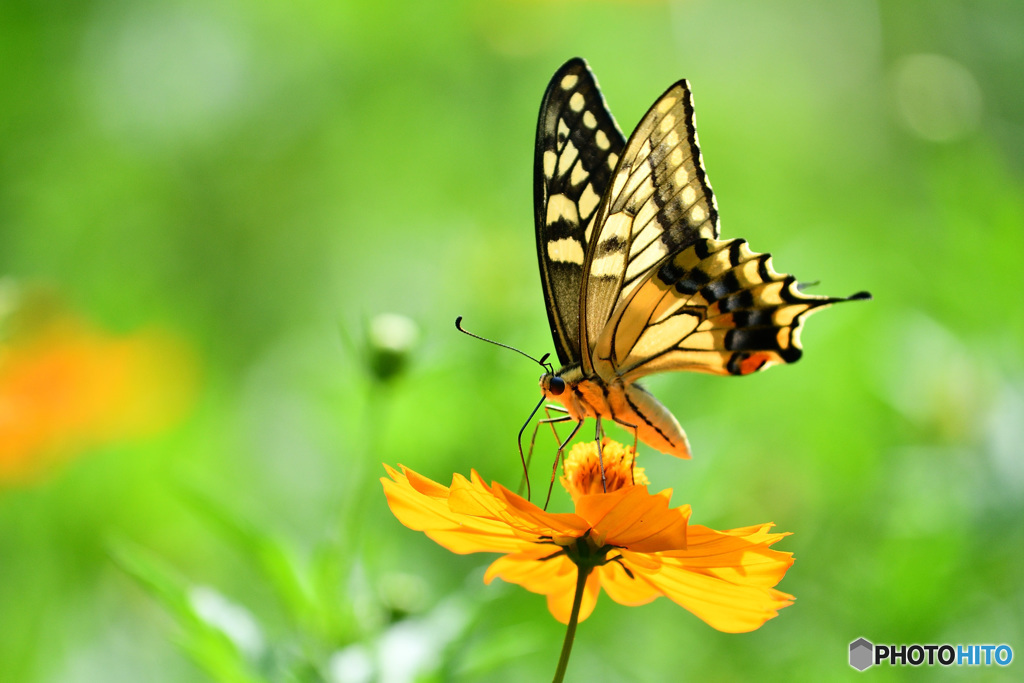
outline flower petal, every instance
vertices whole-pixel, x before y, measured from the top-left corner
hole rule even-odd
[[[636,606],[648,603],[661,596],[662,592],[648,582],[630,576],[619,562],[611,562],[596,569],[599,574],[602,586],[612,600],[627,606]],[[660,562],[654,563],[660,567]]]
[[[574,584],[576,571],[576,567],[557,546],[546,544],[535,544],[523,548],[518,552],[502,556],[493,562],[485,572],[484,583],[490,583],[495,577],[519,585],[535,593],[544,594],[561,589],[567,581]],[[569,588],[571,594],[572,588],[571,584]]]
[[[774,526],[770,523],[724,531],[717,531],[701,525],[689,525],[690,544],[685,550],[662,552],[660,556],[678,558],[681,564],[690,569],[729,580],[772,587],[779,582],[793,562],[792,553],[769,550],[770,546],[789,534],[768,532]]]
[[[546,536],[557,537],[579,538],[586,532],[590,526],[585,519],[578,514],[566,513],[549,513],[527,500],[507,489],[499,483],[495,483],[490,490],[495,497],[505,502],[509,510],[514,513],[517,518],[528,521],[532,527],[546,530]]]
[[[561,591],[557,593],[549,593],[547,597],[548,608],[552,615],[561,623],[568,624],[571,615],[576,585],[576,577],[574,576],[568,591]],[[600,592],[601,585],[600,578],[592,571],[587,580],[582,598],[577,622],[582,622],[590,616],[594,609]]]
[[[577,566],[555,546],[536,544],[520,552],[504,556],[494,561],[486,571],[484,579],[487,584],[496,578],[518,585],[534,593],[546,595],[548,607],[553,616],[563,624],[567,624],[571,615],[578,573]],[[585,619],[593,612],[601,587],[601,581],[593,571],[588,578],[581,604],[579,622]]]
[[[506,524],[493,519],[451,512],[448,502],[449,489],[403,467],[401,473],[385,465],[391,479],[381,478],[387,500],[393,513],[400,522],[411,529],[423,531],[436,542],[453,552],[464,554],[475,552],[510,552],[520,549],[525,542]]]
[[[641,552],[656,552],[664,550],[685,548],[687,543],[687,524],[690,514],[689,504],[670,510],[668,496],[662,494],[652,495],[647,492],[646,487],[637,486],[606,494],[594,494],[582,496],[577,501],[577,513],[593,525],[595,542],[601,544],[606,543],[620,547],[625,547]]]
[[[778,610],[792,603],[793,596],[771,588],[783,577],[793,560],[791,554],[772,550],[768,547],[786,534],[768,534],[769,524],[721,532],[692,524],[687,550],[656,554],[663,561],[660,567],[652,569],[647,557],[640,556],[645,561],[635,562],[636,556],[628,551],[623,551],[623,562],[637,578],[647,583],[718,630],[728,632],[744,632],[753,630],[778,614]]]

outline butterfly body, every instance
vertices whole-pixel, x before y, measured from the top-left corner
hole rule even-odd
[[[627,142],[619,130],[585,61],[573,58],[553,76],[541,104],[535,152],[535,219],[539,264],[552,335],[562,368],[541,378],[541,393],[562,405],[569,418],[579,423],[588,418],[609,419],[634,432],[639,440],[665,453],[689,458],[686,436],[673,415],[635,381],[654,372],[681,370],[741,376],[801,357],[799,334],[804,317],[815,310],[846,299],[801,294],[793,276],[774,272],[769,255],[752,252],[743,239],[719,240],[718,208],[703,166],[695,128],[692,98],[687,81],[676,82],[651,107]],[[863,292],[848,299],[869,297]]]
[[[541,391],[546,398],[561,404],[570,418],[578,423],[588,418],[607,419],[615,422],[629,431],[634,431],[638,439],[662,452],[684,458],[690,458],[689,446],[686,436],[675,417],[653,396],[639,385],[626,383],[617,377],[608,383],[598,376],[584,377],[580,365],[571,365],[554,373],[546,374],[540,378]],[[561,383],[553,382],[556,377]]]

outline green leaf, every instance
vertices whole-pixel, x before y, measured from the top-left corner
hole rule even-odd
[[[197,611],[193,596],[195,587],[162,560],[131,542],[121,538],[110,538],[107,543],[108,551],[115,564],[139,582],[173,617],[182,631],[174,637],[178,645],[192,660],[214,680],[226,683],[266,683],[264,679],[252,672],[243,652],[222,629],[204,619]]]

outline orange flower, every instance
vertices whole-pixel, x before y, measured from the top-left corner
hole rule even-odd
[[[497,577],[547,597],[549,610],[562,624],[569,621],[579,566],[588,571],[579,620],[591,614],[602,586],[612,599],[624,605],[642,605],[664,595],[722,632],[744,632],[756,629],[792,602],[793,597],[774,589],[792,563],[791,554],[768,548],[787,534],[769,532],[771,523],[723,531],[689,524],[690,505],[669,508],[671,490],[649,495],[641,468],[632,468],[633,451],[605,438],[602,449],[608,492],[602,491],[596,443],[576,444],[566,460],[562,482],[574,500],[575,513],[548,513],[497,483],[488,487],[474,470],[469,480],[457,474],[448,488],[403,467],[401,473],[385,465],[390,478],[381,478],[391,510],[403,525],[422,532],[450,551],[461,554],[477,552],[504,553],[486,570],[485,583]]]
[[[159,432],[181,417],[191,398],[194,372],[190,357],[177,339],[155,331],[143,331],[127,337],[113,337],[70,315],[55,314],[37,329],[0,342],[0,484],[29,481],[90,447]]]

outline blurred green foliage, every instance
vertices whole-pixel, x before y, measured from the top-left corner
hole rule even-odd
[[[8,0],[0,7],[0,273],[19,283],[56,287],[72,309],[116,335],[156,324],[186,340],[200,362],[201,390],[188,419],[159,437],[95,447],[41,481],[0,488],[0,672],[15,681],[366,680],[389,657],[420,661],[420,680],[543,681],[553,670],[563,633],[539,598],[512,587],[479,585],[488,557],[455,557],[393,520],[379,488],[380,462],[402,463],[441,482],[471,468],[514,487],[519,478],[515,434],[537,397],[536,370],[520,357],[458,335],[452,321],[539,355],[551,349],[534,258],[531,176],[536,109],[550,74],[571,55],[587,57],[622,128],[628,132],[657,95],[682,76],[693,84],[705,162],[723,215],[723,233],[774,254],[776,266],[836,296],[870,289],[874,302],[842,305],[809,321],[801,362],[741,380],[678,374],[648,383],[688,430],[695,458],[684,463],[650,452],[643,462],[655,488],[673,487],[675,503],[692,502],[695,522],[725,528],[771,520],[794,535],[778,545],[798,558],[782,585],[798,602],[752,635],[719,634],[668,601],[627,609],[604,598],[580,629],[568,677],[573,680],[820,680],[849,675],[845,647],[858,636],[889,643],[1007,643],[1024,655],[1024,313],[1020,256],[1024,251],[1024,7],[1006,0],[915,2],[609,2],[505,0],[485,3],[99,1],[63,4]],[[418,329],[408,350],[367,346],[379,313],[404,314]],[[942,674],[964,680],[1007,676],[1011,670],[949,670]],[[895,669],[874,672],[894,680],[912,673]]]

